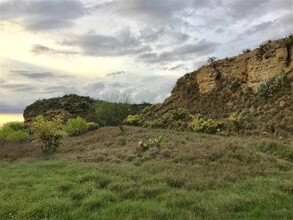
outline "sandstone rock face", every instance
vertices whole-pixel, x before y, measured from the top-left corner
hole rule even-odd
[[[270,128],[279,125],[282,129],[293,133],[293,37],[264,43],[258,48],[249,52],[237,56],[216,61],[182,77],[178,81],[171,94],[162,104],[155,108],[151,114],[153,118],[158,117],[170,109],[177,107],[183,107],[195,114],[199,113],[209,118],[221,119],[226,118],[232,113],[242,113],[248,117],[253,118],[254,128],[263,123],[265,127]],[[286,73],[284,80],[277,85],[277,89],[273,86],[273,93],[262,96],[259,90],[265,83],[283,74],[281,73]],[[144,117],[148,120],[148,114]]]
[[[245,54],[240,55],[236,57],[220,60],[215,63],[217,71],[221,73],[222,79],[228,81],[238,81],[242,83],[242,87],[249,87],[256,91],[259,85],[264,81],[282,72],[283,71],[287,71],[293,68],[292,60],[287,61],[289,57],[292,52],[292,48],[288,49],[283,39],[278,41],[273,41],[266,44],[266,48],[264,52],[259,53],[258,49]],[[216,70],[211,65],[207,65],[197,71],[196,70],[197,79],[197,83],[201,94],[209,93],[216,88],[217,84],[216,74]]]

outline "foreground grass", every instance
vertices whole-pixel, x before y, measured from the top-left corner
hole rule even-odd
[[[232,138],[194,134],[179,132],[128,128],[128,133],[121,136],[115,128],[107,128],[85,136],[67,139],[59,154],[45,158],[39,158],[37,150],[26,148],[33,156],[29,156],[24,152],[15,158],[16,153],[12,155],[14,160],[1,160],[0,165],[0,219],[237,219],[293,219],[293,195],[292,147],[269,140],[250,140],[243,138]],[[164,135],[163,149],[152,148],[145,152],[137,151],[137,141],[159,135]]]

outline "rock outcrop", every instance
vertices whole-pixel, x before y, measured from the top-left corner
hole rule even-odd
[[[268,41],[252,51],[246,51],[241,55],[216,61],[214,59],[210,59],[209,65],[206,65],[195,71],[187,74],[178,80],[170,96],[160,105],[143,117],[146,119],[159,117],[164,113],[171,109],[181,107],[185,108],[194,114],[200,114],[207,118],[220,119],[226,118],[233,113],[240,113],[246,116],[247,120],[250,120],[251,128],[251,132],[257,131],[293,133],[293,36],[292,36],[274,41]]]
[[[30,105],[25,108],[23,115],[25,123],[29,124],[33,118],[39,115],[42,115],[46,117],[51,118],[57,115],[61,115],[65,120],[79,116],[86,118],[94,111],[94,106],[95,100],[89,97],[75,95],[71,94],[72,95],[66,95],[61,97],[39,100]]]

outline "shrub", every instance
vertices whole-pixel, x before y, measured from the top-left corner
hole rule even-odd
[[[191,116],[186,109],[182,108],[177,108],[179,109],[174,109],[167,112],[162,115],[162,117],[149,121],[145,121],[143,125],[144,127],[153,128],[169,128],[177,130],[181,130],[188,126],[186,126],[186,122],[190,120],[191,118]]]
[[[284,79],[288,74],[288,72],[283,72],[265,81],[258,87],[258,91],[260,94],[261,95],[267,98],[270,96],[272,96],[273,92],[280,86]]]
[[[214,120],[210,119],[205,120],[205,119],[199,117],[195,117],[192,122],[189,123],[189,127],[192,131],[205,133],[212,134],[216,133],[220,131],[222,126],[222,123],[218,122]]]
[[[103,126],[107,125],[114,126],[118,126],[123,132],[122,123],[123,125],[123,120],[129,115],[130,111],[130,105],[127,103],[112,103],[103,101],[95,105],[95,122]]]
[[[140,141],[138,145],[139,149],[143,151],[145,151],[149,149],[151,147],[163,148],[162,147],[161,143],[163,139],[163,137],[161,136],[156,137],[158,138],[151,138],[147,141]]]
[[[42,149],[44,153],[47,153],[56,151],[59,146],[60,146],[62,138],[67,134],[64,131],[64,126],[62,123],[62,117],[60,116],[55,116],[53,119],[49,120],[46,119],[42,116],[36,116],[38,117],[34,118],[30,128],[32,132],[36,139],[42,143]]]
[[[228,118],[228,120],[231,124],[232,122],[233,127],[237,130],[239,130],[243,128],[244,126],[244,119],[242,114],[232,113]]]
[[[90,131],[95,130],[99,128],[99,125],[97,123],[93,122],[88,122],[87,125],[87,130]]]
[[[77,135],[79,135],[85,133],[88,129],[88,125],[86,121],[86,120],[79,116],[78,117],[71,119],[68,120],[66,124],[65,130],[68,134],[72,136]]]
[[[23,122],[20,122],[16,121],[14,122],[8,122],[3,125],[3,128],[8,127],[10,127],[12,130],[17,131],[22,130],[26,130],[26,127]]]
[[[245,53],[243,54],[248,53],[252,51],[249,49],[245,49],[241,52]]]
[[[29,141],[29,133],[27,131],[17,130],[19,131],[14,131],[11,133],[7,135],[6,140],[9,142],[13,142],[22,143],[27,141],[28,139]]]
[[[6,122],[0,130],[0,143],[3,144],[6,142],[15,142],[19,143],[27,141],[29,138],[29,134],[27,130],[26,131],[26,127],[23,122],[8,122],[7,124]]]
[[[137,126],[141,124],[140,120],[141,118],[141,116],[139,115],[129,115],[124,119],[124,123],[128,125]]]

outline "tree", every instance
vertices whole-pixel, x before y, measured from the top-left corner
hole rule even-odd
[[[115,98],[114,102],[105,101],[101,101],[96,104],[95,107],[95,122],[102,126],[109,125],[114,126],[118,126],[122,132],[124,132],[123,127],[123,121],[130,113],[130,97],[122,94],[119,95],[119,94],[114,97]]]
[[[56,151],[59,146],[60,146],[61,142],[61,141],[66,134],[66,132],[64,132],[64,126],[62,123],[63,121],[61,116],[55,116],[53,119],[49,120],[46,119],[42,116],[36,116],[38,117],[34,118],[30,128],[32,132],[36,139],[40,141],[42,144],[42,149],[44,153],[48,153]]]

